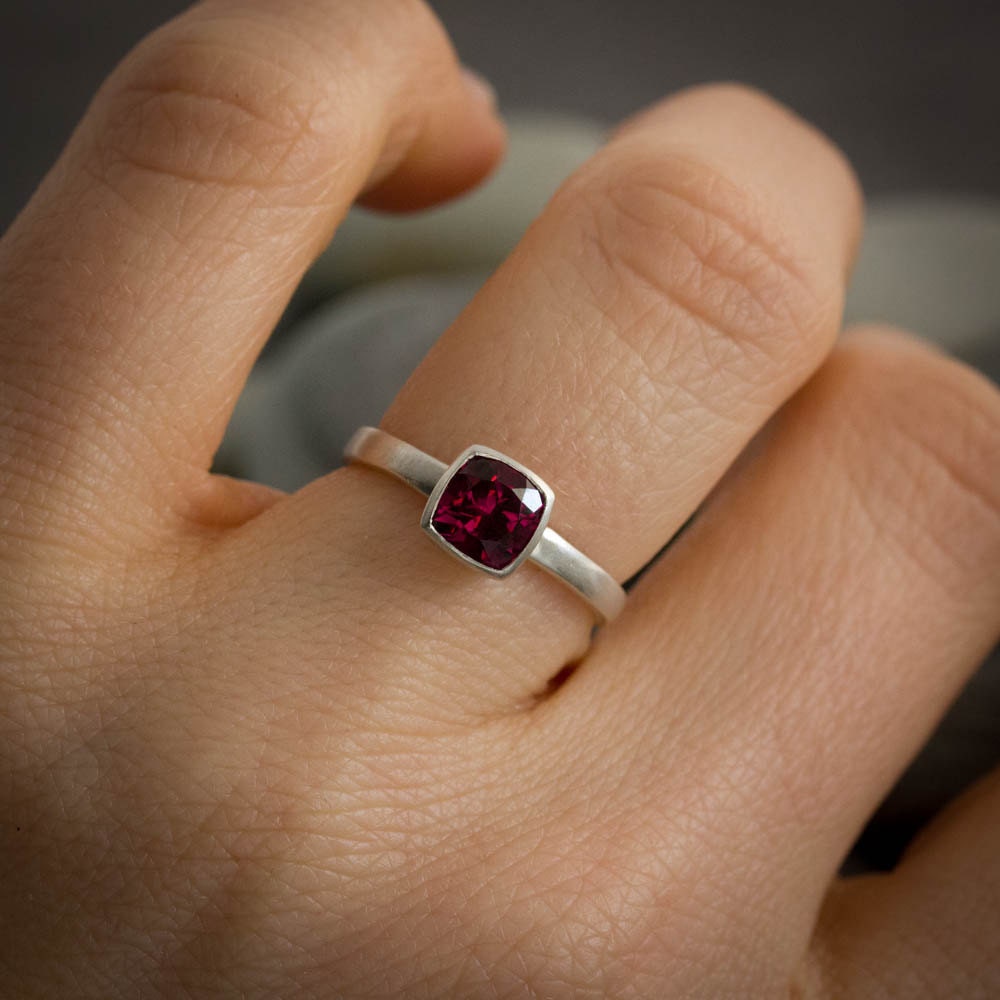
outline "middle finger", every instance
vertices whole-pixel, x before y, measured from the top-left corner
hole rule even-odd
[[[845,281],[859,231],[861,198],[845,159],[816,131],[767,98],[741,87],[716,86],[683,93],[635,119],[563,187],[517,249],[425,360],[389,411],[382,427],[446,462],[474,442],[508,453],[550,482],[557,495],[551,525],[621,581],[641,568],[684,522],[755,432],[822,361],[839,329]],[[302,542],[270,557],[300,577],[313,573],[325,594],[334,575],[354,577],[371,634],[398,636],[401,615],[407,620],[409,649],[425,641],[437,650],[426,666],[452,690],[473,691],[491,709],[528,697],[585,644],[591,620],[586,604],[533,566],[499,582],[476,573],[436,550],[419,531],[420,497],[371,469],[349,468],[277,506],[258,528],[293,518]]]

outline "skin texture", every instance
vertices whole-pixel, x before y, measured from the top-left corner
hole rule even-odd
[[[504,133],[487,96],[467,83],[434,15],[414,0],[209,0],[145,41],[109,79],[42,188],[0,244],[0,797],[0,981],[9,997],[394,997],[989,998],[1000,993],[999,779],[988,779],[934,823],[893,874],[843,883],[834,874],[853,837],[996,638],[1000,627],[1000,394],[976,374],[895,330],[853,330],[838,341],[842,296],[860,228],[860,197],[848,165],[821,135],[764,96],[737,85],[681,93],[631,120],[569,182],[403,390],[383,426],[444,459],[479,439],[536,468],[558,491],[553,524],[623,580],[645,565],[697,509],[693,525],[641,578],[622,617],[590,642],[590,617],[579,599],[531,567],[498,584],[450,560],[417,531],[421,499],[373,470],[346,468],[291,496],[209,475],[211,458],[248,369],[304,269],[354,200],[396,210],[424,207],[474,185],[500,156]]]

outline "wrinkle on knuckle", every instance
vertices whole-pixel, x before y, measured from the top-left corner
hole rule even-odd
[[[773,380],[775,368],[809,369],[832,332],[840,307],[839,298],[821,287],[783,229],[752,193],[707,164],[674,154],[665,154],[636,141],[622,142],[586,167],[556,198],[576,229],[583,249],[578,262],[593,296],[616,303],[615,313],[643,318],[620,328],[620,338],[656,368],[668,365],[684,354],[693,367],[731,379],[737,373],[744,388]]]
[[[357,143],[347,116],[331,113],[336,97],[329,73],[325,79],[308,68],[316,65],[318,54],[303,43],[294,46],[297,56],[289,55],[287,42],[272,53],[257,52],[255,46],[179,31],[170,25],[148,38],[112,77],[102,94],[94,152],[100,175],[113,185],[121,171],[193,184],[283,193],[291,201],[299,200],[298,190],[325,185]]]
[[[866,449],[869,457],[852,470],[856,491],[876,529],[894,536],[901,555],[913,567],[937,580],[945,590],[958,595],[977,579],[996,574],[1000,561],[1000,450],[1000,392],[965,365],[929,353],[846,350],[840,363],[848,371],[842,403],[856,447]]]

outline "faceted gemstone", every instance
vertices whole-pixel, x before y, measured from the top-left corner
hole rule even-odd
[[[545,495],[531,480],[518,470],[495,458],[477,455],[464,462],[448,482],[432,515],[431,523],[437,534],[465,555],[491,569],[500,570],[510,565],[530,543],[542,519],[545,506]]]

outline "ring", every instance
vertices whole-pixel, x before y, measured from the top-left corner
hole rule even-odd
[[[450,466],[376,427],[360,427],[345,447],[344,459],[385,471],[428,497],[421,519],[421,527],[438,545],[465,563],[498,578],[507,576],[529,559],[573,590],[593,607],[600,625],[614,619],[624,607],[626,593],[613,577],[547,525],[555,499],[553,491],[541,478],[504,454],[477,444],[464,450]]]

